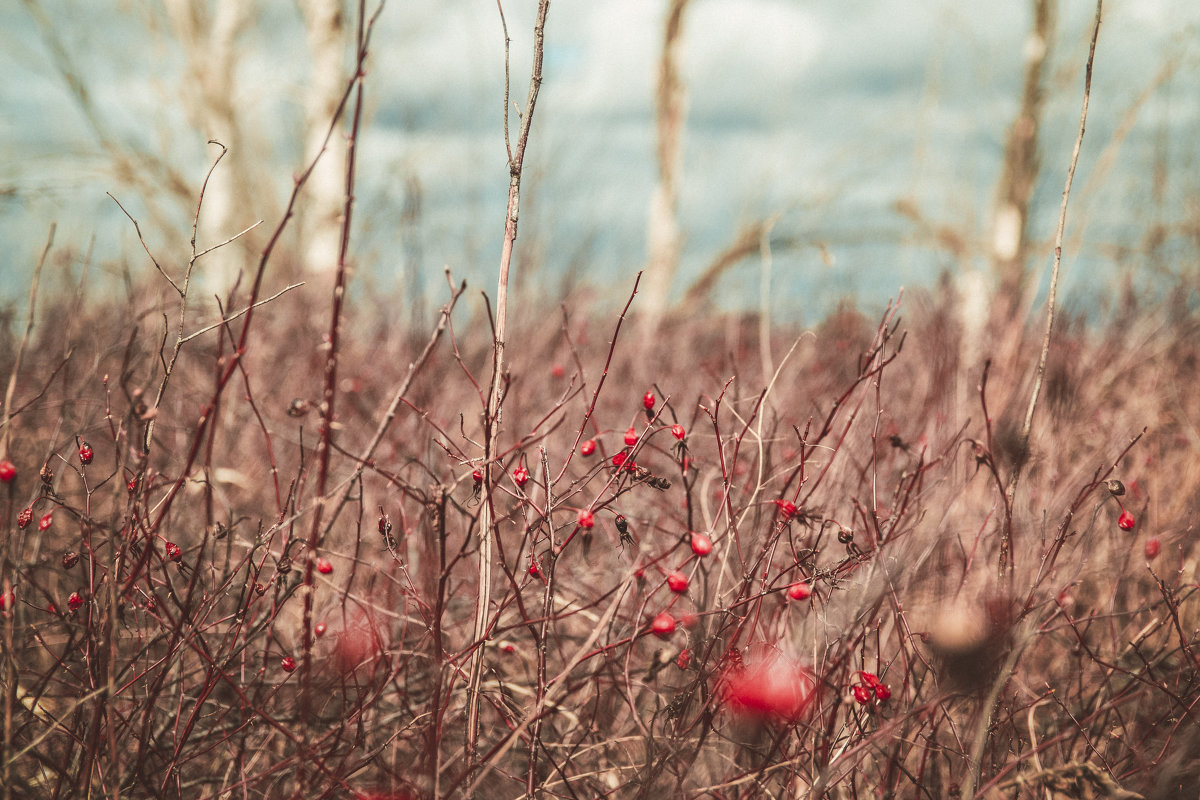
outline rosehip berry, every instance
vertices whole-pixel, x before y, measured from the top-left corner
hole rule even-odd
[[[882,685],[879,679],[875,674],[869,672],[861,671],[860,670],[859,675],[863,683],[873,688]]]
[[[15,593],[11,590],[0,592],[0,613],[7,613],[12,610],[15,604]]]
[[[283,670],[289,673],[293,672],[296,668],[296,663],[294,658],[290,656],[286,656],[282,658],[280,663]]]
[[[857,684],[852,687],[852,694],[856,702],[865,705],[871,700],[872,692],[870,688],[861,684]]]
[[[655,616],[651,623],[651,629],[653,633],[661,638],[666,638],[672,634],[676,628],[676,620],[670,613],[664,611]]]
[[[32,519],[32,508],[28,507],[19,512],[17,519],[18,527],[22,529],[26,528]]]
[[[691,661],[691,651],[688,649],[684,649],[679,654],[675,662],[677,667],[682,670],[688,669]]]
[[[502,651],[507,654],[513,654],[516,650],[515,645],[510,642],[505,642],[501,647]]]
[[[590,529],[594,527],[594,515],[586,509],[581,509],[578,513],[577,520],[578,526],[585,529]]]
[[[516,483],[518,487],[523,487],[528,480],[529,476],[528,470],[524,466],[520,466],[512,472],[514,482]]]
[[[68,599],[68,607],[73,612],[81,608],[84,602],[78,592],[72,592]]]
[[[618,452],[612,457],[612,461],[613,465],[619,467],[625,464],[627,457],[626,453],[622,452]]]
[[[322,557],[316,560],[316,570],[322,574],[330,574],[333,570],[333,566],[330,561]]]
[[[16,475],[16,466],[8,459],[0,461],[0,482],[9,483],[15,479]]]
[[[1124,509],[1122,511],[1118,519],[1118,526],[1121,530],[1128,531],[1133,530],[1136,524],[1134,516]]]
[[[779,512],[783,515],[785,519],[790,519],[796,512],[797,508],[793,502],[785,500],[773,500],[772,502],[777,505]]]
[[[687,590],[689,583],[687,576],[678,571],[673,571],[667,575],[667,582],[670,589],[677,593],[681,593]]]
[[[595,453],[596,447],[596,443],[594,439],[590,439],[583,442],[580,447],[580,453],[584,456],[589,456]]]
[[[481,484],[483,481],[483,474],[481,470],[475,469],[472,474],[472,477],[475,484]]]
[[[565,368],[560,364],[555,363],[552,367],[551,371],[553,378],[561,378],[565,376]]]
[[[652,410],[654,407],[656,402],[656,398],[653,392],[648,391],[643,397],[642,400],[643,407],[647,410]]]
[[[671,432],[675,439],[682,441],[685,437],[686,433],[684,426],[675,423],[671,428]]]
[[[79,555],[73,551],[68,551],[62,557],[62,566],[66,569],[72,569],[79,562]]]
[[[540,576],[541,572],[540,568],[536,560],[531,558],[529,567],[528,571],[531,576],[536,577]]]
[[[1155,538],[1148,539],[1144,546],[1144,553],[1147,560],[1152,560],[1159,555],[1161,547],[1159,539]]]
[[[873,686],[873,690],[878,700],[882,702],[887,701],[891,696],[890,688],[885,684],[880,683]]]
[[[635,429],[632,425],[624,434],[624,441],[627,446],[632,447],[636,445],[638,441],[638,436]]]
[[[169,541],[165,543],[165,551],[168,559],[174,562],[179,562],[181,558],[181,550],[177,544]]]
[[[712,552],[713,546],[711,539],[706,534],[694,532],[690,534],[690,546],[694,553],[699,556],[704,556]]]
[[[327,627],[325,623],[319,621],[314,627],[314,634],[319,637],[324,635],[326,631]]]
[[[127,486],[127,491],[132,494],[132,493],[136,492],[138,484],[138,478],[135,476],[128,481]]]
[[[43,532],[49,529],[53,522],[53,512],[49,512],[40,519],[38,523],[38,529]]]
[[[80,447],[78,453],[81,464],[88,465],[93,461],[94,454],[89,442],[83,441]]]
[[[790,598],[797,601],[807,600],[812,595],[812,588],[810,583],[802,581],[794,583],[788,588],[787,593]]]

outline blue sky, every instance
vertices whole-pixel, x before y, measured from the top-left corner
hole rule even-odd
[[[810,319],[849,293],[877,305],[903,285],[928,285],[942,269],[962,267],[895,209],[898,200],[912,200],[931,223],[955,230],[968,242],[985,240],[1005,134],[1016,107],[1030,10],[1025,2],[901,2],[897,0],[694,0],[686,22],[682,72],[689,91],[680,220],[686,239],[679,284],[693,278],[745,223],[779,213],[774,271],[776,314]],[[385,289],[403,259],[417,253],[426,291],[437,299],[443,265],[490,292],[499,249],[507,178],[501,128],[503,47],[494,0],[389,2],[380,18],[368,80],[369,121],[362,137],[356,253],[374,284]],[[547,31],[545,79],[529,153],[518,265],[537,265],[539,284],[551,286],[570,268],[598,286],[628,286],[644,255],[646,214],[653,181],[652,90],[665,3],[660,0],[555,0]],[[1068,285],[1083,294],[1127,267],[1152,218],[1183,226],[1195,212],[1200,49],[1200,7],[1188,0],[1107,0],[1089,126],[1072,211],[1083,237],[1068,255]],[[123,261],[144,268],[136,236],[104,192],[111,191],[135,211],[153,188],[125,184],[65,88],[38,28],[18,3],[0,9],[0,188],[0,298],[20,297],[51,220],[64,253],[93,253],[93,281],[103,282]],[[198,185],[211,155],[177,103],[182,65],[166,31],[147,29],[153,4],[98,4],[50,0],[42,4],[93,95],[101,122],[123,146],[155,152]],[[299,164],[300,95],[308,75],[303,30],[292,3],[274,1],[238,40],[245,51],[238,100],[254,117],[281,196]],[[1050,236],[1078,115],[1083,62],[1094,4],[1063,0],[1050,77],[1042,172],[1034,214],[1036,233]],[[534,0],[508,0],[504,5],[512,42],[514,98],[524,97]],[[726,306],[753,304],[758,296],[758,267],[749,261],[724,280],[719,297]],[[410,184],[421,186],[422,214],[415,233],[396,224]],[[1154,207],[1149,185],[1157,152],[1170,164],[1166,196]],[[184,208],[176,208],[172,231],[150,232],[165,247],[190,225]],[[1180,64],[1168,81],[1155,83],[1168,58]]]

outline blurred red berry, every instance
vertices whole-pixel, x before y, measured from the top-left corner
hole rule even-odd
[[[322,557],[316,560],[316,569],[322,574],[330,574],[333,570],[333,566],[330,561]]]
[[[1144,546],[1144,553],[1147,560],[1152,560],[1159,555],[1161,547],[1159,539],[1155,538],[1148,539]]]
[[[656,398],[653,392],[648,391],[642,398],[643,407],[647,410],[650,410],[654,408],[656,402]]]
[[[689,612],[681,615],[679,622],[684,628],[689,629],[693,628],[698,622],[698,618],[696,614]]]
[[[28,507],[19,512],[17,519],[18,527],[22,529],[26,528],[32,519],[32,508]]]
[[[866,704],[871,701],[872,693],[871,687],[861,684],[857,684],[852,687],[852,693],[854,700],[860,704]]]
[[[62,558],[62,566],[66,569],[71,569],[79,562],[79,555],[73,551],[65,552]]]
[[[326,623],[320,622],[314,626],[314,634],[319,637],[323,636],[327,629]]]
[[[1124,509],[1122,511],[1118,519],[1118,526],[1121,530],[1128,531],[1133,530],[1136,524],[1134,516]]]
[[[677,667],[682,670],[687,670],[690,664],[692,655],[690,650],[685,648],[679,654],[675,662]]]
[[[596,451],[596,443],[594,439],[590,439],[583,442],[580,447],[580,453],[584,456],[590,456]]]
[[[706,534],[693,532],[690,535],[690,546],[694,553],[699,556],[704,556],[712,552],[713,546],[711,539]]]
[[[790,720],[798,719],[815,695],[816,683],[811,673],[790,659],[773,652],[760,657],[750,657],[743,665],[732,660],[723,673],[725,684],[723,696],[731,709],[744,715],[762,719],[775,716]]]
[[[39,531],[45,531],[49,529],[53,522],[53,512],[49,512],[40,519],[38,523],[38,527]]]
[[[684,440],[686,433],[684,426],[675,423],[671,428],[672,435],[678,440]]]
[[[655,616],[651,623],[651,629],[653,633],[661,638],[666,638],[672,634],[676,628],[676,620],[670,613],[664,611]]]
[[[68,607],[73,612],[81,608],[84,602],[78,592],[72,592],[68,599]]]
[[[513,654],[516,650],[515,645],[510,642],[507,642],[501,645],[501,650],[507,654]]]
[[[594,527],[594,517],[592,513],[586,509],[581,509],[578,513],[577,520],[578,526],[585,529],[589,529]]]
[[[180,561],[181,557],[181,550],[177,544],[169,541],[165,543],[165,551],[169,560],[176,562]]]
[[[790,519],[796,512],[797,508],[793,502],[785,500],[773,500],[772,502],[777,505],[779,512],[783,515],[785,519]]]
[[[689,583],[687,576],[678,571],[673,571],[667,575],[667,583],[670,589],[677,593],[681,593],[687,590]]]
[[[11,590],[0,592],[0,613],[7,613],[12,610],[15,604],[15,593]]]
[[[296,663],[294,658],[290,656],[286,656],[281,659],[280,665],[285,672],[292,673],[296,668]]]
[[[624,434],[624,441],[627,446],[632,447],[636,445],[638,441],[638,436],[635,429],[632,425]]]
[[[561,378],[565,376],[565,368],[561,364],[555,363],[551,369],[552,376],[555,378]]]
[[[88,442],[84,441],[81,445],[78,452],[79,458],[81,463],[86,466],[92,462],[94,455],[92,448]]]
[[[14,464],[9,460],[6,459],[0,462],[0,482],[8,483],[14,480],[16,476],[16,469]]]
[[[875,674],[869,672],[861,671],[860,670],[859,675],[863,683],[873,688],[882,685],[879,679]]]
[[[879,701],[884,702],[891,698],[891,689],[885,684],[879,683],[872,686],[875,695]]]
[[[793,600],[800,601],[806,600],[811,596],[812,592],[811,584],[805,581],[802,581],[791,584],[787,591],[788,596]]]
[[[134,475],[127,483],[127,490],[130,494],[136,492],[138,484],[138,478]]]
[[[523,465],[514,470],[512,474],[514,482],[516,483],[518,487],[523,487],[528,480],[529,476],[528,470]]]

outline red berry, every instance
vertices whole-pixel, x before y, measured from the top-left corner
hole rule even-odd
[[[583,442],[580,447],[580,453],[584,456],[590,456],[595,452],[596,444],[594,439],[590,439]]]
[[[761,719],[776,717],[792,720],[797,719],[810,704],[815,695],[817,683],[811,672],[790,659],[778,655],[750,656],[745,663],[734,650],[722,674],[724,685],[723,698],[733,710],[745,716]]]
[[[654,408],[657,399],[653,393],[648,391],[642,398],[643,407],[647,410],[650,410]]]
[[[475,484],[481,484],[483,481],[483,474],[481,470],[475,469],[472,474],[472,477]]]
[[[529,476],[528,470],[523,465],[513,471],[513,479],[518,487],[523,487],[528,480]]]
[[[690,534],[690,546],[694,553],[699,556],[704,556],[712,552],[713,546],[710,537],[702,533],[694,532]]]
[[[774,500],[773,503],[777,505],[780,513],[784,516],[785,520],[791,518],[796,512],[797,508],[793,502],[785,500]]]
[[[49,512],[42,517],[39,521],[38,526],[39,531],[45,531],[50,528],[53,522],[53,512]]]
[[[283,670],[289,673],[293,672],[296,668],[296,663],[294,658],[290,656],[286,656],[282,658],[280,663]]]
[[[15,593],[11,590],[0,592],[0,613],[7,613],[15,606]]]
[[[887,701],[891,696],[890,688],[886,684],[878,683],[872,687],[877,698],[880,702]]]
[[[322,574],[330,574],[333,570],[333,566],[330,561],[322,557],[316,560],[316,569]]]
[[[513,654],[516,650],[515,645],[510,642],[505,642],[501,647],[502,651],[507,654]]]
[[[562,378],[565,374],[565,368],[560,364],[555,363],[552,367],[551,371],[554,378]]]
[[[872,691],[868,686],[861,684],[857,684],[852,687],[852,693],[855,700],[857,702],[864,705],[870,701],[872,696]]]
[[[169,541],[165,543],[165,551],[169,560],[176,562],[180,561],[181,557],[181,550],[177,544]]]
[[[698,618],[696,614],[689,612],[681,615],[679,622],[684,628],[689,629],[693,628],[698,622]]]
[[[1124,509],[1122,511],[1118,519],[1118,526],[1121,530],[1128,531],[1133,530],[1136,524],[1134,516]]]
[[[0,482],[8,483],[14,480],[16,476],[16,470],[15,465],[8,459],[0,461]]]
[[[677,593],[681,593],[687,590],[689,583],[687,576],[678,571],[673,571],[667,575],[667,582],[670,589]]]
[[[79,562],[79,556],[76,552],[68,551],[62,557],[62,566],[66,569],[71,569]]]
[[[1159,539],[1155,538],[1148,539],[1144,546],[1144,553],[1147,560],[1152,560],[1159,555],[1161,547]]]
[[[81,445],[78,452],[81,463],[86,466],[92,462],[94,454],[90,444],[85,441]]]
[[[314,627],[314,634],[319,637],[324,635],[326,631],[327,627],[325,623],[319,621]]]
[[[26,528],[32,519],[32,508],[28,507],[19,512],[17,519],[18,527],[22,529]]]
[[[541,573],[539,565],[536,560],[531,557],[530,564],[528,571],[530,575],[534,577],[538,577]]]
[[[790,598],[797,601],[807,600],[811,596],[812,592],[811,584],[805,581],[793,583],[788,589],[787,593]]]
[[[578,526],[585,529],[590,529],[594,527],[594,517],[592,513],[586,509],[581,509],[578,513],[577,520]]]
[[[638,441],[638,436],[635,429],[632,425],[624,434],[624,441],[627,446],[632,447],[636,445]]]
[[[619,467],[625,464],[627,457],[626,453],[622,452],[618,452],[612,457],[612,461],[613,465]]]
[[[651,623],[651,629],[653,633],[661,638],[666,638],[672,634],[676,628],[676,620],[670,613],[664,611],[655,616]]]
[[[675,662],[677,667],[682,670],[687,670],[690,664],[692,655],[690,650],[686,648],[680,652]]]
[[[858,673],[862,681],[869,686],[873,688],[882,685],[878,677],[872,673],[863,671]]]
[[[72,592],[68,599],[68,606],[71,611],[76,611],[81,608],[84,602],[78,592]]]
[[[671,428],[672,435],[678,440],[684,440],[686,433],[684,426],[675,423]]]
[[[136,492],[138,484],[138,478],[135,476],[128,481],[127,486],[127,490],[130,494]]]

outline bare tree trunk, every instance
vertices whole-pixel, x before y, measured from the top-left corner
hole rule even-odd
[[[1029,207],[1040,171],[1039,136],[1044,104],[1043,78],[1054,35],[1057,0],[1032,0],[1033,26],[1026,41],[1024,83],[1020,110],[1009,131],[1005,152],[1003,172],[998,189],[992,237],[992,259],[999,295],[998,307],[1007,318],[1027,307],[1028,277],[1027,264]]]
[[[330,123],[340,103],[346,83],[346,24],[342,0],[300,0],[299,5],[304,18],[312,64],[312,70],[306,105],[305,161],[313,159],[324,145],[325,151],[313,172],[308,183],[309,201],[303,206],[299,225],[300,257],[305,271],[311,273],[331,273],[337,267],[341,234],[341,218],[344,200],[343,194],[348,142],[343,135],[334,135],[325,142]]]
[[[656,98],[656,122],[658,179],[650,204],[647,232],[647,259],[644,310],[648,319],[653,323],[667,307],[669,292],[680,258],[681,238],[677,219],[682,132],[686,108],[686,92],[680,76],[678,64],[684,17],[689,0],[671,0],[666,23],[660,60]]]
[[[256,184],[250,151],[239,116],[236,74],[238,55],[236,40],[239,32],[246,29],[254,4],[243,0],[218,0],[211,12],[208,3],[197,0],[163,0],[170,23],[187,60],[189,86],[181,87],[181,97],[194,124],[209,137],[228,148],[228,166],[214,172],[207,187],[203,212],[206,229],[215,237],[224,237],[246,227],[246,220],[264,216],[268,209],[247,207],[251,193],[248,186]],[[206,256],[202,271],[208,290],[223,293],[246,264],[247,246],[253,247],[253,238],[249,235],[239,240],[239,245],[221,248]]]

